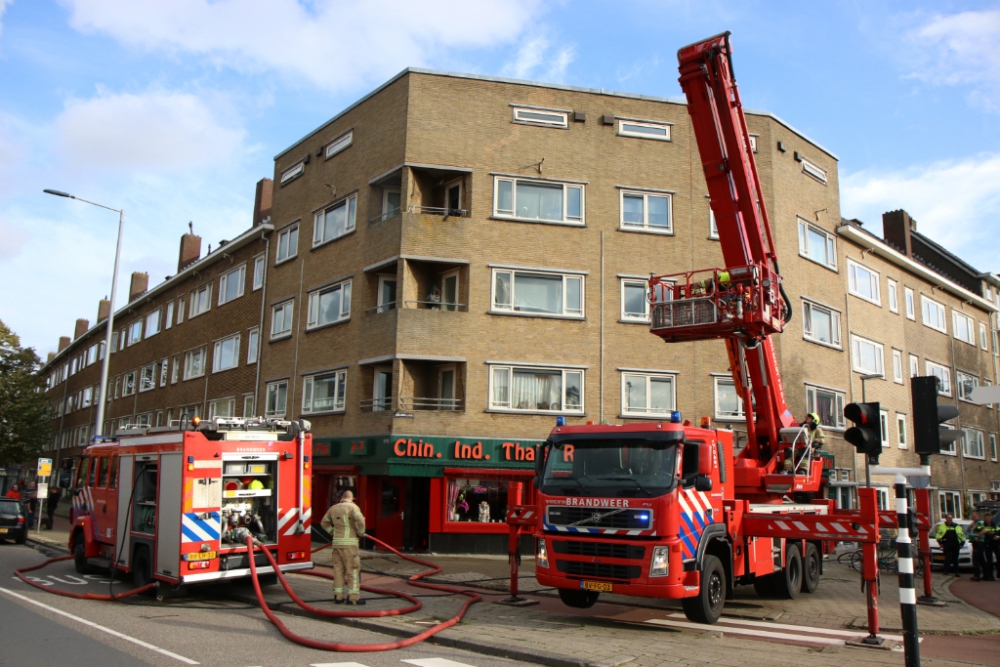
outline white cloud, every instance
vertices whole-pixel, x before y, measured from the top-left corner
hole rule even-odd
[[[331,91],[353,88],[396,72],[406,66],[425,64],[438,50],[489,47],[514,40],[538,10],[539,3],[528,0],[494,0],[488,3],[453,0],[422,2],[411,0],[354,0],[350,2],[279,0],[155,0],[125,3],[112,0],[62,0],[71,10],[70,24],[79,31],[105,33],[132,47],[145,51],[162,50],[203,55],[214,59],[218,66],[247,70],[273,70],[298,76]]]
[[[536,35],[524,41],[513,60],[505,65],[502,71],[505,76],[521,79],[534,79],[549,82],[561,82],[565,76],[568,67],[576,56],[573,47],[553,48],[549,39],[543,35]]]
[[[943,161],[893,172],[871,169],[848,175],[841,179],[841,209],[844,217],[861,219],[878,235],[881,230],[881,214],[904,207],[918,222],[918,231],[951,250],[981,270],[996,271],[1000,266],[1000,229],[995,220],[995,211],[1000,209],[1000,153],[984,153],[966,159]]]
[[[1000,10],[977,12],[971,11],[945,16],[937,15],[908,34],[909,39],[916,48],[913,55],[919,67],[910,76],[937,85],[968,86],[972,89],[966,97],[971,104],[995,112],[1000,112]]]
[[[170,170],[218,163],[228,159],[240,148],[244,135],[243,130],[219,119],[205,101],[191,94],[171,92],[154,92],[143,94],[103,94],[87,100],[71,99],[55,123],[61,144],[61,151],[71,166],[93,168]]]
[[[0,0],[0,20],[2,18],[7,6],[13,0]],[[0,24],[0,34],[2,34],[2,24]]]

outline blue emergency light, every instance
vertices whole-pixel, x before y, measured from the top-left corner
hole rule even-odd
[[[556,426],[559,427],[564,427],[566,424],[566,420],[564,416],[558,416],[556,420]]]
[[[681,412],[679,411],[672,411],[670,414],[670,423],[681,423],[682,419]]]

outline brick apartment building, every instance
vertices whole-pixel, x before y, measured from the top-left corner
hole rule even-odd
[[[520,480],[531,495],[531,446],[543,440],[560,414],[570,423],[658,420],[675,408],[696,423],[705,415],[718,427],[742,431],[745,420],[721,341],[665,346],[649,333],[643,283],[650,276],[718,266],[722,260],[685,104],[678,100],[408,69],[276,156],[272,200],[269,180],[259,184],[253,228],[146,293],[142,283],[120,314],[108,420],[163,424],[193,414],[255,414],[311,420],[315,439],[314,505],[327,507],[343,488],[354,487],[376,535],[412,549],[503,551],[508,483]],[[769,113],[750,112],[748,121],[794,318],[776,344],[789,406],[796,416],[820,412],[837,469],[831,493],[848,505],[864,465],[843,440],[843,404],[862,399],[862,375],[880,373],[886,378],[867,381],[866,394],[885,408],[886,464],[915,464],[908,413],[910,366],[948,379],[943,400],[957,400],[967,437],[951,456],[936,457],[934,481],[942,507],[957,509],[1000,486],[996,457],[997,411],[964,401],[973,382],[996,382],[996,318],[1000,281],[979,273],[926,238],[903,211],[885,215],[883,238],[840,216],[836,156]],[[63,404],[56,443],[65,457],[84,441],[92,405],[66,402],[95,384],[100,373],[88,358],[103,328],[82,328],[42,370],[50,380],[49,396]],[[228,299],[234,273],[243,281],[240,296]],[[148,341],[148,317],[160,326]]]

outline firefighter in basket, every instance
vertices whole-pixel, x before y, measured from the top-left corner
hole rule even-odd
[[[360,572],[359,539],[365,532],[365,519],[360,509],[353,503],[354,497],[352,491],[346,490],[341,497],[341,501],[329,509],[323,518],[321,524],[322,528],[333,535],[331,560],[334,570],[334,602],[338,604],[346,602],[356,605],[366,604],[364,600],[360,600]]]

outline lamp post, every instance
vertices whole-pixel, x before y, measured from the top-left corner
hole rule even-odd
[[[884,378],[884,374],[880,373],[861,375],[860,378],[862,385],[862,402],[866,403],[866,388],[865,381]],[[870,463],[866,454],[865,461],[866,487],[870,487]],[[880,416],[880,436],[881,438],[881,414]]]
[[[112,335],[114,327],[114,313],[120,258],[124,217],[124,210],[115,209],[98,203],[79,198],[65,192],[45,188],[44,193],[76,200],[119,213],[119,220],[117,242],[106,331],[104,356],[103,360],[95,426],[94,431],[94,437],[101,435],[107,398],[109,367],[111,352]]]

